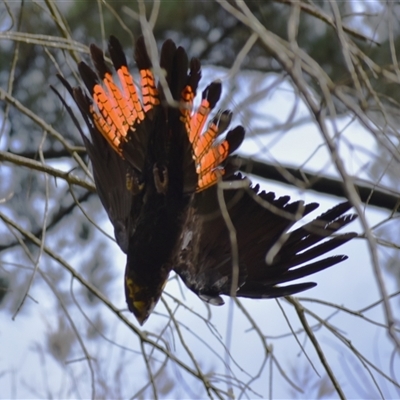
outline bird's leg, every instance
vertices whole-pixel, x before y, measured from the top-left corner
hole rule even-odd
[[[144,184],[139,182],[138,176],[137,175],[133,173],[127,172],[126,177],[126,188],[130,191],[135,195],[136,195],[142,191],[144,187]]]
[[[166,167],[164,166],[158,167],[155,163],[153,167],[153,172],[155,187],[158,193],[161,194],[166,194],[168,187],[168,171]]]

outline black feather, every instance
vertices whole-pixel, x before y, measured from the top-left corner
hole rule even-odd
[[[99,83],[99,80],[97,76],[93,70],[84,62],[80,62],[79,64],[78,62],[78,69],[81,76],[89,92],[92,93],[93,91],[94,86]]]
[[[97,73],[100,78],[101,79],[105,78],[104,77],[107,73],[111,75],[112,73],[110,69],[106,65],[103,52],[100,48],[93,44],[91,44],[90,47],[90,52],[93,63],[96,69]]]
[[[252,188],[239,174],[229,179],[245,183],[246,188],[226,191],[224,195],[227,209],[236,232],[236,246],[239,257],[239,278],[235,291],[237,296],[255,298],[271,298],[293,294],[316,286],[311,282],[291,285],[282,287],[278,285],[311,275],[345,260],[346,256],[331,256],[318,261],[318,258],[355,237],[356,233],[347,233],[325,241],[326,238],[355,219],[354,215],[342,216],[350,207],[349,203],[343,203],[322,214],[311,222],[291,232],[287,232],[295,222],[319,206],[315,203],[305,205],[302,201],[290,203],[289,195],[276,199],[273,193],[258,192],[258,187]],[[210,188],[207,193],[199,194],[197,202],[185,226],[186,237],[191,237],[190,241],[186,243],[177,260],[175,269],[191,290],[203,298],[217,298],[221,295],[230,295],[233,282],[232,248],[228,229],[217,204],[215,188]],[[272,263],[267,263],[266,257],[272,249],[275,254],[272,258]]]
[[[226,134],[226,139],[229,144],[229,154],[233,153],[235,150],[239,148],[243,141],[245,136],[245,131],[243,127],[242,126],[238,126],[231,130]]]
[[[135,52],[135,59],[137,66],[139,70],[149,69],[153,66],[152,65],[150,58],[148,55],[145,42],[143,36],[140,36],[137,41],[136,43]]]
[[[202,99],[207,99],[210,105],[210,109],[213,109],[220,98],[222,90],[222,85],[220,81],[214,81],[205,88],[202,94]]]
[[[117,70],[121,68],[123,66],[127,66],[127,61],[121,45],[119,41],[116,37],[111,35],[109,39],[108,48],[110,55],[112,61],[115,69]]]

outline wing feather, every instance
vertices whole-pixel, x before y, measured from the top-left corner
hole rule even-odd
[[[354,233],[347,233],[328,239],[331,235],[354,220],[356,215],[342,215],[352,207],[349,202],[342,203],[297,229],[290,231],[294,223],[318,207],[317,203],[304,204],[302,201],[290,202],[290,196],[276,198],[274,193],[259,192],[258,186],[253,187],[238,174],[229,179],[243,182],[245,188],[225,191],[224,196],[229,215],[235,229],[236,239],[233,245],[237,246],[239,258],[239,269],[236,295],[240,297],[259,298],[271,298],[293,294],[314,287],[314,283],[310,282],[281,286],[279,285],[311,275],[345,260],[346,256],[340,255],[318,259],[358,235]],[[210,188],[203,193],[199,193],[197,201],[186,224],[183,236],[186,240],[177,258],[175,270],[191,290],[212,304],[221,304],[221,295],[230,295],[233,280],[232,249],[229,233],[216,199],[216,188]],[[271,250],[273,256],[271,261],[267,256]]]

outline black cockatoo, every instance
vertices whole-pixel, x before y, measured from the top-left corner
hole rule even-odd
[[[80,132],[92,164],[94,179],[100,199],[114,227],[116,241],[127,257],[125,276],[125,291],[128,307],[142,325],[146,321],[160,297],[170,272],[174,270],[189,288],[205,301],[217,305],[224,304],[221,295],[232,295],[260,299],[290,295],[316,286],[313,282],[279,285],[314,273],[345,260],[346,256],[331,256],[318,261],[313,260],[357,236],[351,232],[323,240],[356,218],[345,214],[351,207],[348,202],[342,203],[299,228],[288,232],[295,222],[318,207],[316,203],[290,202],[288,195],[276,199],[274,194],[261,191],[238,172],[230,155],[243,142],[245,131],[240,125],[225,133],[233,116],[228,110],[209,115],[221,96],[221,81],[214,81],[203,90],[200,107],[194,109],[193,102],[201,75],[200,62],[194,58],[189,61],[184,49],[167,40],[162,46],[159,64],[164,77],[157,85],[144,37],[138,39],[135,49],[135,58],[140,76],[139,90],[129,71],[124,53],[118,40],[112,35],[107,46],[119,83],[115,81],[101,49],[94,45],[89,46],[96,73],[84,62],[79,63],[79,71],[87,89],[72,88],[64,78],[59,77],[78,105],[90,132],[90,139],[84,135],[76,119],[71,115]],[[226,190],[222,190],[218,183],[222,181]]]

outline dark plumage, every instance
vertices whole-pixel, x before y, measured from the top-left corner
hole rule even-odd
[[[100,199],[113,225],[117,242],[126,255],[125,290],[128,307],[141,324],[145,322],[160,297],[170,271],[175,270],[189,288],[204,300],[216,305],[223,304],[222,295],[232,295],[254,298],[270,298],[289,295],[313,287],[315,283],[301,283],[277,286],[317,272],[344,260],[347,256],[331,256],[318,261],[313,260],[355,237],[353,232],[323,241],[354,219],[355,215],[343,215],[351,208],[349,203],[340,204],[304,226],[287,234],[294,223],[319,206],[315,203],[304,205],[301,201],[290,203],[288,196],[275,199],[275,194],[261,192],[235,171],[235,167],[228,156],[240,146],[244,137],[244,129],[239,125],[224,135],[233,115],[229,110],[218,112],[212,119],[208,117],[220,98],[222,86],[220,81],[212,82],[203,90],[201,106],[193,111],[193,101],[201,76],[200,62],[196,59],[189,61],[184,49],[167,40],[161,48],[160,65],[165,71],[166,82],[176,104],[167,104],[165,93],[166,87],[157,85],[151,69],[152,64],[142,37],[136,42],[135,57],[141,79],[138,91],[127,66],[127,62],[118,39],[111,36],[108,49],[120,83],[115,83],[111,70],[105,62],[102,50],[93,44],[89,47],[96,73],[82,61],[78,68],[90,96],[79,88],[72,88],[64,78],[59,77],[78,105],[90,132],[90,140],[85,136],[72,112],[68,109],[81,134],[93,167],[93,174]],[[221,179],[226,182],[242,183],[241,188],[226,190],[223,197],[229,217],[235,229],[236,240],[232,241],[217,198],[217,181]]]
[[[228,190],[224,191],[224,202],[235,230],[236,239],[232,244],[226,223],[220,210],[215,187],[199,194],[188,217],[182,237],[181,251],[178,253],[174,269],[189,288],[207,302],[218,305],[223,304],[221,296],[234,294],[239,297],[258,298],[272,298],[290,295],[311,288],[317,284],[310,282],[277,286],[315,273],[345,260],[347,256],[333,256],[317,261],[313,260],[355,237],[356,233],[348,233],[323,241],[328,237],[355,219],[356,215],[344,215],[351,207],[349,202],[341,203],[304,226],[287,233],[294,223],[317,208],[317,203],[305,204],[301,201],[289,203],[290,199],[287,195],[276,199],[274,193],[259,192],[259,186],[251,188],[250,183],[238,174],[228,179],[233,182],[242,181],[243,189]],[[236,269],[231,262],[236,247],[238,258],[236,283],[232,278]]]

